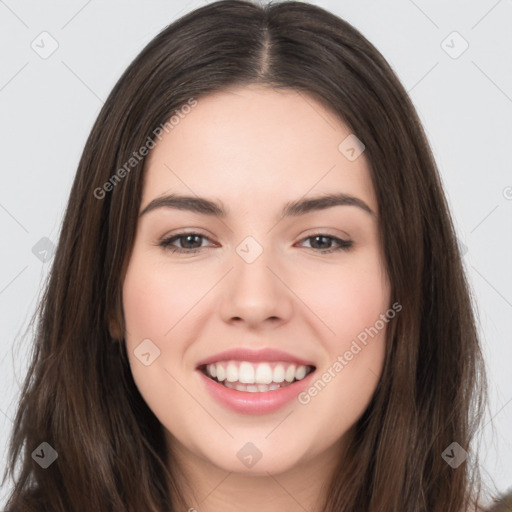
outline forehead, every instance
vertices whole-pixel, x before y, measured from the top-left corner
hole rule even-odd
[[[325,192],[343,192],[361,197],[376,211],[376,202],[367,162],[364,153],[352,162],[338,147],[351,133],[349,127],[332,112],[304,93],[291,90],[274,90],[267,86],[249,85],[214,93],[198,99],[196,105],[174,119],[174,126],[168,133],[164,132],[146,159],[142,207],[154,198],[167,193],[175,192],[220,198],[226,203],[247,207],[252,206],[261,208],[270,197],[284,201]]]

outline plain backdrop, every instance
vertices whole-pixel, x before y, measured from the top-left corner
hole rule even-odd
[[[502,492],[512,486],[512,176],[512,1],[370,0],[321,0],[312,2],[339,15],[360,30],[386,58],[407,89],[423,123],[439,167],[464,254],[464,261],[477,306],[483,346],[488,367],[491,400],[479,450],[484,472]],[[84,144],[103,102],[121,74],[137,54],[164,27],[187,12],[207,3],[203,0],[107,0],[0,1],[0,163],[1,173],[0,206],[1,239],[0,268],[0,472],[5,469],[6,447],[16,409],[19,390],[25,375],[31,341],[28,325],[50,265],[52,244],[56,242],[70,188]],[[0,490],[0,504],[4,505],[9,487]]]

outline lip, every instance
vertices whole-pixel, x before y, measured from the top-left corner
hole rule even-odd
[[[313,362],[302,359],[283,351],[269,348],[258,350],[254,350],[240,347],[242,348],[231,349],[221,352],[204,359],[199,362],[195,368],[198,368],[215,362],[232,360],[254,362],[276,362],[280,361],[285,362],[291,362],[299,365],[310,366],[316,366]]]
[[[227,388],[216,381],[208,377],[199,369],[195,371],[198,373],[205,388],[218,403],[229,410],[242,414],[255,415],[269,414],[277,411],[292,401],[311,384],[316,368],[303,379],[282,388],[265,392],[248,392]]]

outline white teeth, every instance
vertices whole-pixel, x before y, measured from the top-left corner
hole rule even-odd
[[[251,384],[255,382],[255,371],[251,363],[245,362],[240,363],[238,379],[240,383]]]
[[[268,385],[264,384],[254,384],[250,385],[244,384],[235,384],[226,380],[223,385],[228,388],[246,392],[265,392],[275,390],[290,384],[283,385],[283,384],[272,383]]]
[[[216,364],[216,377],[220,383],[226,379],[226,376],[225,371],[223,366],[219,364]]]
[[[228,382],[234,382],[238,380],[238,369],[236,365],[234,363],[230,362],[227,366],[226,373],[226,378]]]
[[[280,363],[275,366],[275,367],[273,371],[273,376],[272,381],[276,383],[280,383],[284,381],[285,379],[285,373],[284,366]]]
[[[299,366],[296,370],[295,374],[295,378],[298,380],[302,380],[305,376],[306,374],[306,367],[304,366]]]
[[[285,380],[288,382],[292,382],[295,377],[295,365],[292,365],[288,367],[285,373]]]
[[[268,363],[257,364],[255,379],[255,382],[259,384],[270,384],[272,381],[272,369]]]
[[[301,365],[297,365],[284,362],[271,363],[267,362],[257,363],[253,363],[245,361],[235,361],[231,360],[208,364],[205,369],[205,373],[210,377],[215,378],[229,387],[237,389],[240,384],[243,388],[239,390],[254,392],[277,389],[282,382],[285,385],[304,378],[308,373],[308,367]],[[226,383],[234,383],[232,387]]]
[[[217,375],[216,369],[216,365],[215,364],[211,364],[209,365],[208,366],[208,372],[212,377],[216,377]]]

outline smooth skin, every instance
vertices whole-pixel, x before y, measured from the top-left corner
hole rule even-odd
[[[209,395],[195,367],[201,359],[234,347],[276,348],[314,362],[318,379],[348,349],[355,338],[390,308],[390,287],[379,242],[378,207],[365,154],[351,162],[337,147],[352,131],[313,98],[294,91],[253,85],[240,86],[199,99],[197,105],[152,149],[146,161],[141,212],[154,199],[171,193],[203,197],[220,202],[229,213],[223,218],[167,207],[156,208],[139,217],[135,242],[123,285],[123,304],[126,323],[126,341],[132,374],[140,393],[165,429],[169,459],[190,486],[184,489],[188,505],[200,512],[270,512],[319,511],[327,482],[350,437],[355,423],[369,404],[378,382],[384,362],[386,325],[306,406],[295,400],[272,414],[246,415],[226,409]],[[279,213],[286,202],[342,191],[367,203],[374,215],[356,206],[344,205],[280,219]],[[149,339],[160,349],[160,356],[146,367],[133,352],[144,339]],[[250,235],[264,250],[250,265],[235,250]],[[263,456],[251,469],[245,466],[236,455],[248,441],[254,444]],[[186,230],[205,237],[176,239],[171,246],[189,251],[175,254],[158,243]],[[320,251],[339,246],[334,239],[314,241],[317,234],[353,241],[352,248],[325,253]]]

